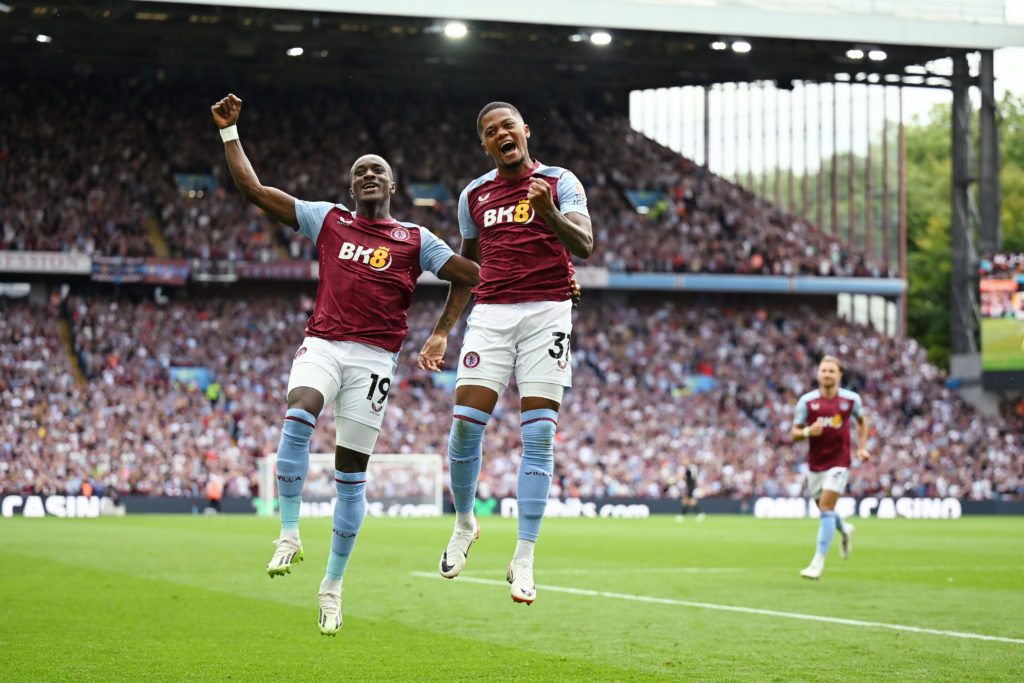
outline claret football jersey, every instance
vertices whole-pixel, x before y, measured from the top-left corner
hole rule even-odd
[[[307,323],[306,335],[337,341],[358,341],[394,352],[399,351],[408,330],[406,315],[418,277],[426,269],[436,274],[453,254],[450,247],[423,227],[391,219],[371,220],[358,215],[339,203],[295,201],[300,234],[307,236],[316,244],[319,266],[319,281],[314,311]]]
[[[574,272],[570,255],[541,216],[537,214],[526,197],[532,176],[542,178],[550,184],[555,205],[562,214],[576,212],[589,217],[584,189],[574,174],[563,168],[546,166],[537,161],[530,171],[514,179],[501,178],[495,169],[471,182],[462,192],[459,202],[460,231],[464,239],[479,239],[482,264],[480,273],[481,283],[473,290],[477,303],[516,303],[540,301],[562,301],[570,298],[569,284]]]
[[[834,467],[849,467],[851,462],[851,439],[850,435],[851,419],[859,419],[862,415],[862,404],[860,396],[856,393],[840,387],[835,397],[829,398],[822,397],[820,390],[815,390],[800,397],[797,404],[793,424],[809,426],[820,418],[825,424],[822,436],[809,438],[808,464],[811,471],[824,471]]]

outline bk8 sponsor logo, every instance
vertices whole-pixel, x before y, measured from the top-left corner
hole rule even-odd
[[[383,271],[388,269],[391,264],[392,260],[390,251],[388,247],[382,246],[374,248],[361,246],[348,242],[344,242],[337,257],[341,260],[350,260],[364,263],[376,271]]]
[[[527,199],[522,199],[517,204],[493,209],[488,209],[483,213],[484,227],[489,227],[499,223],[508,223],[512,222],[520,224],[524,224],[532,222],[534,214],[532,207]]]

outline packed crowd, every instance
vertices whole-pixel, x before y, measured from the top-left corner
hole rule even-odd
[[[123,94],[136,84],[131,81],[112,85],[99,79],[75,79],[68,83],[27,80],[7,84],[0,92],[0,174],[0,250],[39,251],[77,251],[81,253],[120,256],[146,256],[154,254],[147,219],[162,184],[155,149],[144,119],[113,104],[136,100]],[[68,112],[74,112],[74,125],[69,125]]]
[[[871,420],[871,462],[853,469],[850,487],[854,494],[1024,499],[1024,403],[1009,403],[1000,418],[982,416],[946,387],[944,374],[926,361],[924,349],[816,311],[735,309],[652,298],[626,305],[587,292],[574,328],[573,383],[560,413],[553,496],[676,498],[683,463],[696,462],[703,496],[801,495],[804,487],[804,447],[789,442],[788,433],[797,396],[814,387],[815,359],[829,352],[845,360],[845,385],[861,393]],[[77,492],[87,479],[95,489],[154,495],[196,495],[211,474],[226,480],[226,495],[247,496],[256,494],[258,460],[278,447],[290,358],[299,345],[310,302],[307,295],[282,293],[258,298],[197,298],[163,304],[95,294],[69,297],[62,305],[15,303],[0,298],[0,403],[0,491]],[[443,290],[434,287],[417,296],[376,453],[446,453],[451,404],[450,376],[429,375],[415,368],[415,356],[442,304]],[[503,396],[486,431],[480,493],[484,497],[513,495],[521,443],[517,396],[512,390]],[[175,381],[172,367],[206,366],[215,382],[205,392],[187,381]],[[333,452],[333,413],[326,409],[318,421],[311,450]],[[454,367],[462,328],[456,328],[450,341],[448,367]],[[58,326],[61,317],[70,322],[67,349]],[[73,363],[80,367],[87,383],[75,384]]]
[[[78,251],[91,254],[260,262],[315,257],[312,245],[241,200],[227,173],[221,144],[209,115],[209,105],[225,93],[192,83],[138,79],[119,81],[69,76],[59,83],[19,83],[0,94],[6,115],[0,129],[0,249]],[[893,274],[844,243],[632,130],[624,114],[597,113],[589,108],[522,102],[523,115],[537,130],[530,147],[542,162],[571,167],[587,188],[599,250],[586,264],[621,272],[653,271],[874,277]],[[236,87],[245,102],[239,125],[244,145],[262,181],[306,200],[347,201],[347,167],[361,152],[381,152],[395,167],[400,190],[393,204],[394,215],[426,226],[454,246],[458,246],[457,199],[466,182],[487,170],[472,124],[482,101],[448,94],[420,97],[413,123],[405,101],[345,92],[311,92],[241,83]],[[417,202],[413,183],[440,184],[443,198],[432,206]],[[660,192],[661,198],[642,215],[627,198],[632,190]],[[39,111],[75,111],[76,126],[68,127],[38,116]],[[147,108],[128,111],[115,103],[147,101]]]

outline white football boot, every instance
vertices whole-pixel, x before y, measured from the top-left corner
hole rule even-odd
[[[854,525],[847,523],[844,525],[845,529],[845,533],[841,535],[840,550],[840,557],[844,560],[848,559],[852,551],[852,538],[855,531]]]
[[[318,593],[319,613],[319,627],[322,635],[335,636],[342,625],[341,602],[341,598],[340,591],[337,593],[322,591]]]
[[[271,579],[276,576],[290,573],[291,566],[302,562],[303,558],[303,553],[301,542],[297,540],[288,538],[281,538],[274,541],[276,548],[271,560],[266,566],[266,570]]]
[[[448,544],[439,561],[439,571],[442,577],[451,579],[456,577],[465,567],[469,549],[478,537],[480,532],[479,523],[474,520],[475,526],[474,531],[465,531],[456,526]]]
[[[820,561],[815,558],[810,564],[809,566],[800,572],[800,576],[804,578],[815,580],[820,579],[824,566],[824,562]]]
[[[511,596],[514,601],[519,603],[532,604],[536,596],[536,589],[533,578],[533,560],[520,559],[514,560],[509,564],[506,577],[511,586]]]

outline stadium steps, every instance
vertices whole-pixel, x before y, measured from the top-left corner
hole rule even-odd
[[[149,233],[149,239],[152,246],[157,257],[166,258],[170,257],[170,251],[163,236],[160,223],[151,214],[144,219],[144,223]]]
[[[75,352],[70,324],[66,316],[59,316],[59,331],[60,337],[63,342],[77,386],[86,386],[87,381],[81,366],[79,355]]]

